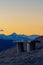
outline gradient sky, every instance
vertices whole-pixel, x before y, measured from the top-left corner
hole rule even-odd
[[[38,34],[43,35],[43,0],[0,0],[0,29],[4,30],[2,31],[0,31],[0,34],[10,34],[14,32],[18,33],[19,34],[27,34],[25,35]]]

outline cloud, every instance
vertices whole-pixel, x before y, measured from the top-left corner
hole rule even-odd
[[[43,27],[41,27],[40,30],[43,30]]]
[[[0,30],[2,32],[5,30],[1,29]]]

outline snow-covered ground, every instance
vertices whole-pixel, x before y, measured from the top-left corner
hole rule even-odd
[[[0,52],[0,65],[43,65],[43,49],[39,49],[34,51],[31,51],[27,53],[28,52],[18,53],[16,52],[16,48],[14,47],[15,48],[8,49],[5,51]]]

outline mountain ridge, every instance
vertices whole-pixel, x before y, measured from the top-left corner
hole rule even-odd
[[[0,39],[9,40],[16,40],[14,41],[19,40],[32,40],[40,36],[41,35],[32,35],[28,36],[23,34],[19,34],[13,33],[9,35],[0,34]]]

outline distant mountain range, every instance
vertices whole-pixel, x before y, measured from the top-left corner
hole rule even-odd
[[[0,39],[9,40],[16,40],[14,41],[23,40],[32,40],[40,36],[38,35],[33,35],[29,36],[20,34],[13,33],[13,34],[6,36],[8,35],[0,34]]]

